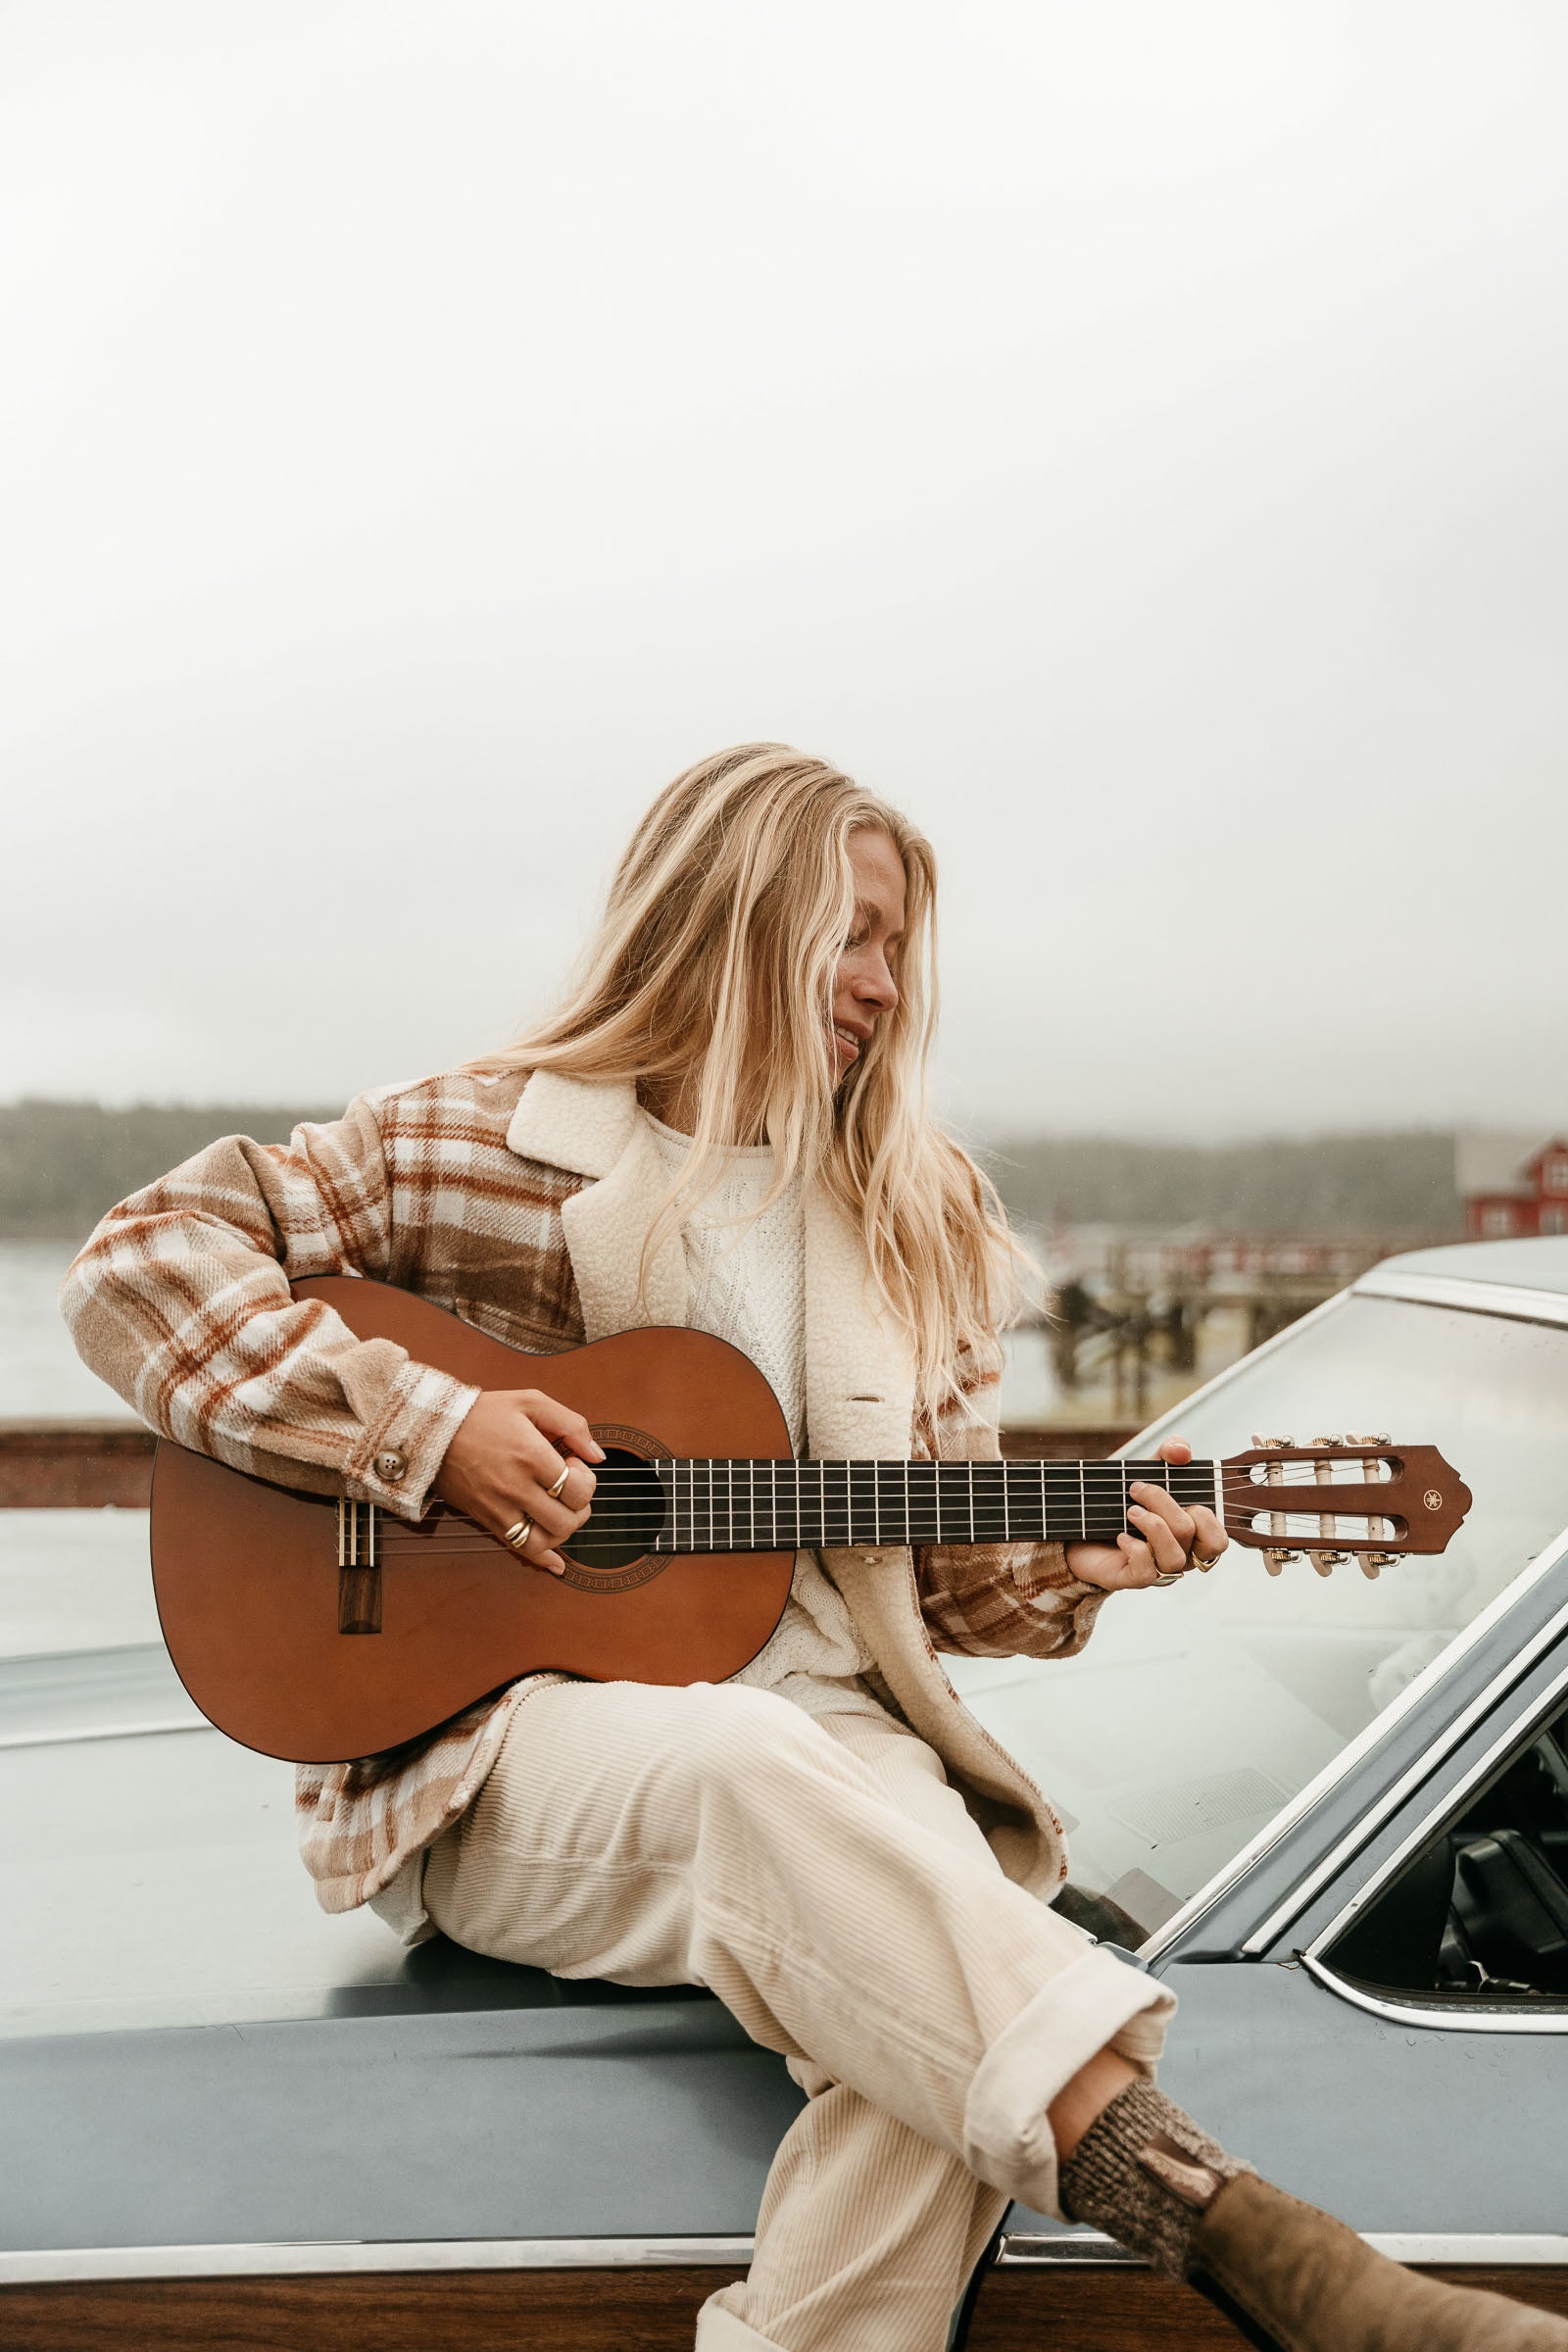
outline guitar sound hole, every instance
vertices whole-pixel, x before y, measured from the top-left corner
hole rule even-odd
[[[609,1446],[605,1463],[597,1467],[601,1483],[589,1520],[560,1548],[568,1559],[601,1573],[625,1568],[648,1553],[664,1525],[664,1498],[655,1469],[641,1457],[619,1447]]]

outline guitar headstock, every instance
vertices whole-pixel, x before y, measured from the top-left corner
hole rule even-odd
[[[1221,1465],[1226,1533],[1234,1543],[1262,1550],[1269,1573],[1278,1574],[1288,1559],[1305,1554],[1324,1576],[1338,1563],[1355,1559],[1368,1577],[1406,1554],[1441,1554],[1461,1524],[1474,1497],[1435,1446],[1395,1446],[1384,1433],[1321,1438],[1299,1446],[1290,1437],[1254,1437],[1252,1449],[1227,1458]]]

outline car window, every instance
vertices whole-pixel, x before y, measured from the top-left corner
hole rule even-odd
[[[1151,1933],[1233,1857],[1568,1525],[1568,1329],[1352,1295],[1169,1418],[1201,1455],[1243,1451],[1255,1432],[1309,1440],[1347,1430],[1437,1445],[1473,1491],[1473,1510],[1444,1556],[1400,1562],[1370,1583],[1352,1566],[1322,1579],[1304,1559],[1270,1578],[1259,1553],[1233,1546],[1218,1569],[1170,1589],[1112,1596],[1084,1653],[1067,1661],[946,1659],[956,1687],[1068,1815],[1072,1881],[1124,1912],[1123,1936]]]
[[[1527,1740],[1486,1789],[1441,1830],[1323,1956],[1338,1972],[1371,1988],[1436,1998],[1443,2003],[1561,2007],[1568,2002],[1568,1709]]]

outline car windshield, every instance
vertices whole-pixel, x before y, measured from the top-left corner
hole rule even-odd
[[[1260,1553],[1233,1545],[1219,1570],[1167,1589],[1112,1596],[1083,1653],[1068,1661],[944,1659],[953,1680],[979,1717],[1048,1791],[1068,1823],[1072,1884],[1117,1902],[1146,1934],[1160,1926],[1385,1708],[1568,1524],[1568,1330],[1430,1305],[1350,1295],[1169,1418],[1200,1456],[1244,1451],[1256,1432],[1307,1442],[1329,1431],[1386,1431],[1396,1444],[1434,1443],[1474,1492],[1472,1511],[1445,1554],[1387,1567],[1375,1583],[1348,1565],[1324,1579],[1303,1559],[1271,1578]]]

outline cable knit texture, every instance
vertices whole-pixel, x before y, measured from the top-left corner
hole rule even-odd
[[[1254,2168],[1229,2154],[1149,2081],[1140,2079],[1107,2104],[1059,2172],[1062,2210],[1073,2220],[1094,2224],[1168,2278],[1185,2278],[1192,2266],[1193,2241],[1208,2208],[1226,2182]]]
[[[804,1201],[799,1179],[763,1208],[776,1170],[772,1148],[734,1148],[719,1182],[681,1228],[688,1286],[688,1324],[738,1347],[763,1372],[779,1400],[798,1458],[806,1447]],[[797,1552],[791,1592],[778,1627],[760,1655],[729,1680],[776,1691],[812,1714],[884,1711],[860,1678],[875,1664],[846,1605],[811,1550]],[[676,1182],[692,1141],[642,1111],[668,1181]]]

